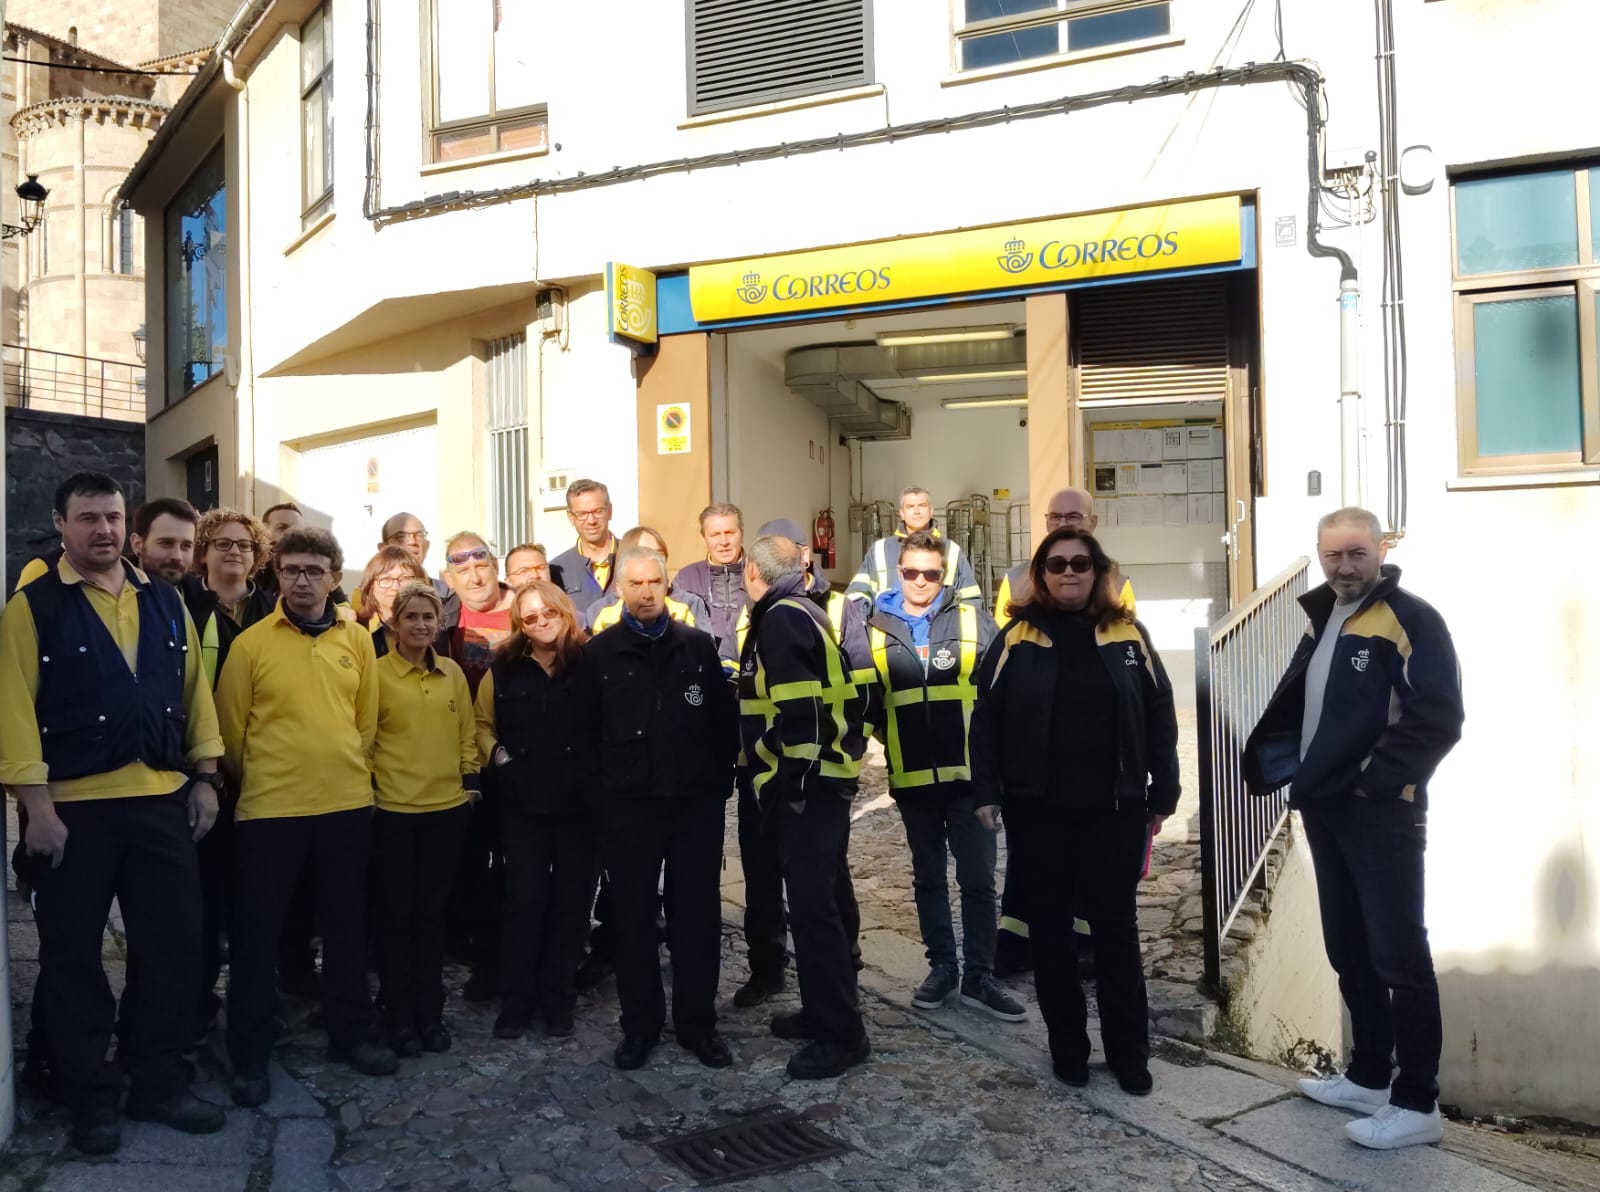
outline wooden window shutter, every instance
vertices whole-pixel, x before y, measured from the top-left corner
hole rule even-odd
[[[1169,282],[1146,282],[1109,286],[1081,292],[1076,298],[1073,318],[1080,401],[1162,398],[1173,400],[1226,399],[1230,370],[1226,290],[1222,278],[1203,277]]]
[[[689,112],[694,115],[822,93],[872,82],[869,0],[687,0],[689,70],[688,74]]]

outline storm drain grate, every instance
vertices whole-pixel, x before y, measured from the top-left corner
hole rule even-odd
[[[776,1106],[760,1110],[740,1123],[665,1138],[652,1144],[657,1153],[687,1173],[699,1186],[713,1185],[775,1172],[845,1154],[850,1148],[792,1112]]]

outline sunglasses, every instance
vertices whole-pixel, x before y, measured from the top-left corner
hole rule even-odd
[[[1068,571],[1081,575],[1093,570],[1095,564],[1089,555],[1061,556],[1051,555],[1045,559],[1044,568],[1047,573],[1060,576]]]
[[[944,575],[944,569],[920,569],[901,567],[898,572],[904,582],[913,582],[920,577],[930,583],[936,583],[941,582]]]
[[[491,557],[487,548],[481,547],[448,554],[447,559],[450,564],[460,566],[473,561],[486,561]]]
[[[560,619],[561,615],[557,610],[546,608],[523,615],[520,619],[521,623],[525,626],[539,625],[554,622]]]

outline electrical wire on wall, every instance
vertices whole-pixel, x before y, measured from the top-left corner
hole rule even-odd
[[[1393,10],[1393,0],[1375,0],[1377,94],[1379,123],[1378,176],[1382,199],[1382,264],[1381,297],[1384,362],[1384,390],[1387,469],[1387,521],[1389,530],[1397,539],[1405,534],[1408,509],[1408,475],[1406,433],[1408,369],[1402,252],[1399,203],[1399,155]]]

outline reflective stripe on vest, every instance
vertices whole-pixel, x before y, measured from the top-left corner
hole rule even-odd
[[[803,613],[822,638],[826,670],[826,680],[804,680],[767,687],[764,663],[758,665],[753,677],[756,698],[740,700],[741,716],[760,716],[769,727],[781,701],[789,699],[818,699],[828,710],[834,725],[832,748],[841,757],[844,742],[849,730],[846,705],[860,693],[857,685],[845,670],[841,648],[815,620],[800,598],[786,597],[775,602],[772,608],[787,605]],[[816,762],[823,777],[850,779],[859,777],[860,762],[846,758],[844,762],[823,760],[821,743],[782,746],[780,754],[774,754],[762,740],[756,744],[755,753],[763,764],[753,780],[752,788],[758,795],[775,773],[780,757]]]
[[[595,635],[619,622],[624,608],[623,602],[619,599],[614,603],[607,605],[597,614],[591,629],[591,634]],[[696,620],[690,608],[684,603],[667,596],[666,601],[666,612],[671,619],[692,627],[696,626]]]

